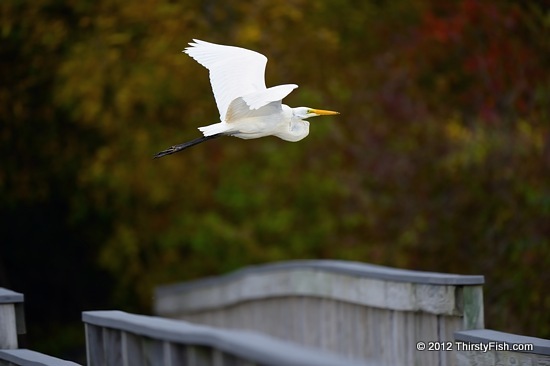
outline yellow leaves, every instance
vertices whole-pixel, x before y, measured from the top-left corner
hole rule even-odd
[[[43,33],[42,34],[42,40],[43,44],[52,49],[58,47],[65,41],[67,36],[68,30],[65,23],[59,20],[54,20],[48,23],[48,31]]]
[[[248,22],[239,28],[238,34],[238,38],[244,43],[250,43],[252,44],[257,42],[260,40],[262,33],[262,28],[259,23],[255,21],[250,21],[252,22]]]
[[[109,45],[114,46],[120,46],[128,43],[131,39],[131,35],[130,33],[120,32],[115,32],[115,33],[108,35],[107,39],[106,40]]]
[[[541,126],[537,126],[523,119],[517,122],[518,134],[520,139],[523,144],[533,146],[536,151],[540,153],[544,150],[544,136],[545,134]]]
[[[466,127],[458,118],[453,118],[445,124],[445,132],[449,142],[451,152],[445,159],[444,165],[451,170],[472,166],[483,165],[489,152],[494,144],[499,144],[498,133],[490,135],[486,131],[484,126],[480,125],[472,127]]]
[[[340,42],[340,39],[338,34],[335,30],[326,28],[321,28],[316,35],[318,39],[318,42],[320,42],[321,46],[320,48],[326,48],[334,50],[337,49]]]
[[[93,62],[91,58],[92,51],[85,44],[81,43],[74,46],[71,53],[73,57],[69,57],[59,66],[58,73],[58,82],[55,95],[55,100],[61,105],[67,107],[78,121],[97,124],[102,107],[101,102],[103,94],[102,86],[106,76],[103,68],[104,62],[100,63]],[[96,55],[99,50],[95,50]]]
[[[296,23],[301,22],[307,19],[307,14],[308,10],[303,1],[286,1],[282,2],[278,2],[275,6],[272,7],[273,13],[273,18],[276,19],[280,18],[285,19],[291,22]]]
[[[465,126],[461,120],[456,117],[452,117],[445,125],[445,131],[448,138],[451,142],[458,143],[462,143],[471,139],[472,135],[471,131]]]
[[[112,148],[109,146],[104,146],[97,149],[95,156],[90,165],[87,169],[83,169],[81,172],[86,174],[82,178],[88,181],[91,179],[97,181],[102,180],[106,177],[109,170],[107,164],[111,161],[113,156],[112,152]]]
[[[398,243],[405,248],[417,248],[423,245],[421,241],[429,226],[428,221],[423,215],[417,215],[408,226],[405,226],[401,231],[398,238]]]
[[[103,32],[107,30],[109,31],[115,28],[116,26],[117,20],[114,16],[108,15],[99,15],[95,20],[94,22],[96,26],[100,32]]]
[[[15,204],[32,195],[47,199],[59,182],[75,180],[77,187],[66,196],[80,198],[78,220],[89,234],[98,232],[108,240],[84,239],[91,245],[102,246],[100,265],[112,272],[122,293],[139,292],[142,304],[148,304],[147,290],[160,278],[171,281],[259,261],[297,257],[344,257],[354,260],[385,260],[392,264],[452,266],[464,248],[490,248],[493,242],[510,247],[518,237],[533,240],[543,236],[550,204],[543,152],[548,129],[545,122],[528,119],[539,114],[529,103],[514,112],[522,118],[492,124],[449,117],[454,112],[468,114],[468,104],[452,97],[463,88],[479,94],[476,85],[468,85],[452,56],[447,65],[438,60],[440,49],[421,48],[414,22],[431,2],[357,2],[293,0],[259,0],[255,2],[222,2],[145,0],[141,1],[6,1],[0,31],[11,43],[4,53],[18,61],[7,60],[12,84],[0,89],[1,115],[13,127],[0,132],[10,170],[1,171],[2,188]],[[310,137],[297,145],[271,139],[248,141],[224,138],[160,160],[150,159],[156,151],[198,136],[196,127],[215,122],[217,114],[206,70],[180,52],[192,38],[248,47],[269,55],[268,85],[295,82],[301,87],[284,102],[342,111],[336,120],[313,120]],[[472,271],[486,262],[483,251],[459,270]],[[408,57],[422,52],[435,52],[437,57]],[[506,264],[504,255],[492,262]],[[497,84],[502,75],[490,74]],[[93,223],[96,214],[104,223]]]
[[[517,159],[532,154],[540,155],[544,147],[544,130],[541,126],[526,120],[520,120],[512,126],[501,125],[493,126],[481,123],[476,123],[471,126],[467,126],[457,118],[452,118],[444,124],[444,130],[449,146],[449,153],[444,159],[444,166],[453,171],[457,169],[485,165],[492,154],[499,154],[503,156],[513,156]],[[508,171],[509,166],[502,166],[503,171]]]

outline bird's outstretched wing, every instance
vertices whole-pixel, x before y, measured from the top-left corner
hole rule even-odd
[[[281,100],[291,92],[297,85],[291,84],[278,86],[267,89],[265,83],[265,69],[268,59],[263,55],[254,51],[232,46],[220,45],[194,39],[184,51],[186,53],[209,70],[211,84],[221,120],[225,119],[230,103],[241,96],[251,109],[257,109],[273,101]]]
[[[243,100],[248,104],[251,109],[258,109],[262,107],[271,102],[280,101],[286,97],[291,91],[298,87],[296,84],[285,84],[261,90],[242,96]]]

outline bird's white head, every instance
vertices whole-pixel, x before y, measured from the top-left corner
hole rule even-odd
[[[326,115],[337,115],[340,113],[338,112],[325,110],[315,109],[307,107],[298,107],[292,109],[293,113],[294,116],[300,118],[300,119],[304,119],[317,116]]]

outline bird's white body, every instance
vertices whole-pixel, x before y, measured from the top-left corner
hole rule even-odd
[[[303,120],[295,116],[292,109],[286,105],[276,102],[272,102],[256,110],[252,110],[244,108],[239,112],[231,115],[223,121],[212,125],[201,127],[198,129],[206,136],[211,136],[220,133],[237,137],[244,139],[253,139],[272,135],[291,142],[299,141],[307,136],[309,132],[309,122]]]
[[[310,109],[305,107],[293,109],[281,103],[282,99],[299,86],[292,84],[288,84],[267,88],[265,84],[264,77],[267,58],[257,52],[237,47],[220,45],[198,40],[194,40],[184,52],[193,58],[210,71],[210,80],[222,122],[199,128],[205,137],[221,133],[245,139],[250,139],[273,135],[287,141],[298,141],[306,137],[309,133],[309,123],[303,119],[317,114]]]
[[[280,102],[298,86],[294,84],[288,84],[267,88],[264,79],[267,58],[261,54],[253,51],[237,47],[221,45],[195,40],[183,51],[209,70],[210,80],[216,102],[220,115],[220,122],[199,128],[204,137],[183,144],[177,145],[159,153],[154,157],[161,157],[184,149],[220,135],[234,136],[244,139],[252,139],[267,136],[275,136],[287,141],[298,141],[306,137],[309,133],[309,123],[303,119],[315,116],[339,114],[335,112],[315,109],[304,107],[292,108]]]

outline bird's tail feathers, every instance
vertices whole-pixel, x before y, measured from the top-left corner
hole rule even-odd
[[[202,132],[205,137],[220,134],[225,134],[230,130],[231,126],[230,126],[225,122],[221,122],[210,125],[197,128]]]

